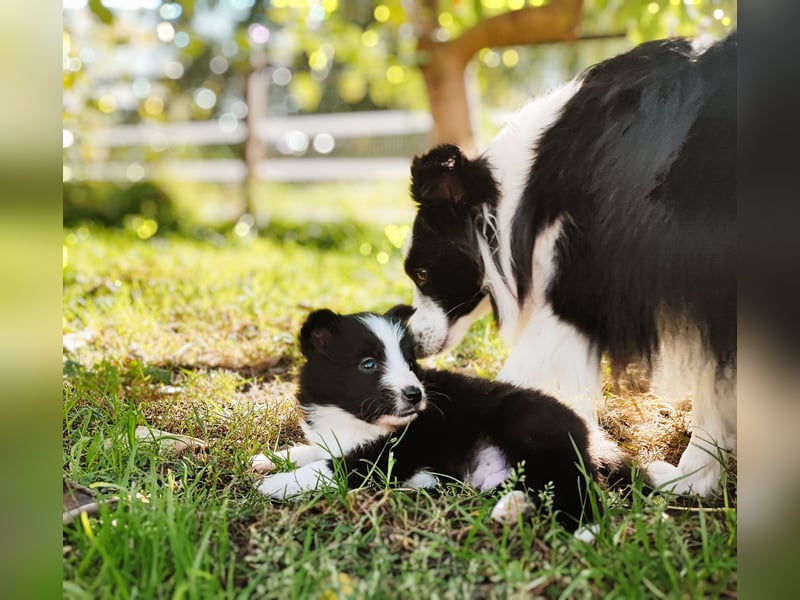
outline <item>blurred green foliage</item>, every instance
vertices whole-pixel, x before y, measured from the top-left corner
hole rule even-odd
[[[271,89],[270,107],[272,114],[381,108],[426,109],[423,81],[417,67],[424,58],[416,51],[417,40],[409,7],[415,3],[398,0],[323,0],[316,2],[289,0],[218,0],[214,2],[164,4],[148,18],[133,19],[130,11],[114,11],[110,22],[108,9],[98,1],[89,4],[97,17],[90,33],[76,27],[76,20],[66,11],[64,86],[69,91],[78,86],[92,86],[91,94],[82,94],[86,102],[65,108],[69,117],[88,108],[103,111],[98,102],[104,92],[119,84],[131,85],[136,76],[123,70],[119,81],[97,79],[98,61],[77,65],[69,59],[80,58],[82,47],[92,43],[95,54],[125,45],[161,45],[160,61],[176,61],[182,66],[170,75],[165,66],[153,71],[150,96],[141,92],[137,102],[113,114],[120,120],[210,118],[226,112],[225,100],[243,94],[243,76],[249,71],[254,56],[262,56],[269,68],[285,68]],[[665,36],[705,33],[720,36],[736,26],[736,0],[585,0],[582,35],[626,33],[629,44]],[[546,68],[559,70],[564,78],[609,54],[606,46],[582,56],[576,45],[558,45],[560,51],[543,53],[517,46],[509,52],[486,49],[474,66],[483,99],[490,104],[508,107],[508,90],[539,76]],[[545,0],[441,0],[438,20],[440,40],[452,39],[482,19],[515,9],[545,4]],[[206,109],[192,100],[199,88],[211,89],[219,100]],[[224,25],[208,27],[208,19],[223,21]]]
[[[142,237],[149,237],[158,230],[165,231],[176,229],[177,219],[171,198],[158,184],[148,182],[126,183],[96,182],[85,182],[75,183],[65,182],[63,188],[63,220],[65,226],[70,227],[89,221],[112,227],[126,227],[147,232],[155,226],[152,234]]]
[[[145,147],[111,147],[93,141],[90,133],[118,124],[181,122],[214,119],[233,127],[246,116],[245,79],[254,66],[265,66],[270,79],[267,104],[269,116],[378,109],[427,110],[427,100],[419,64],[426,58],[419,53],[411,11],[416,3],[399,0],[220,0],[150,3],[155,8],[109,8],[100,0],[83,5],[77,0],[65,4],[63,37],[64,217],[67,224],[87,219],[115,225],[128,225],[146,234],[153,226],[132,219],[154,219],[160,231],[174,228],[174,212],[163,190],[154,184],[91,184],[80,166],[113,161],[155,164],[170,159],[241,158],[242,144],[207,146],[190,143],[167,143],[154,137]],[[580,35],[623,34],[616,38],[556,44],[483,49],[471,63],[468,74],[478,120],[485,139],[497,132],[498,120],[491,110],[514,111],[530,96],[556,86],[592,64],[649,38],[704,33],[720,36],[736,26],[736,0],[585,0]],[[507,11],[545,4],[545,0],[440,0],[437,39],[453,39],[480,21]]]

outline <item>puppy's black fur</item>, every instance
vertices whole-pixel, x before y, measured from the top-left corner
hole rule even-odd
[[[373,463],[384,473],[389,472],[389,453],[385,445],[391,436],[400,439],[391,449],[394,457],[391,476],[402,483],[422,470],[468,482],[474,476],[481,451],[493,446],[511,468],[523,463],[524,480],[520,484],[529,492],[538,492],[552,482],[555,508],[562,523],[576,523],[586,514],[587,485],[599,475],[589,453],[588,431],[584,423],[573,411],[553,398],[535,391],[449,372],[421,368],[415,361],[412,338],[403,323],[413,309],[400,306],[380,317],[395,326],[399,347],[406,365],[421,383],[424,395],[415,405],[416,416],[407,425],[358,445],[342,457],[349,473],[349,486],[354,487],[363,483]],[[301,330],[300,344],[307,361],[301,371],[298,398],[306,414],[305,431],[325,428],[326,424],[313,421],[314,407],[338,407],[364,423],[379,423],[382,416],[404,414],[408,407],[397,401],[397,393],[385,384],[386,368],[399,368],[388,364],[386,343],[362,319],[370,313],[339,315],[327,310],[313,312]],[[379,364],[376,370],[365,372],[361,364],[370,357]],[[333,431],[348,438],[348,432]]]

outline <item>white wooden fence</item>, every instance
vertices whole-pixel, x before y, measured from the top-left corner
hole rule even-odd
[[[336,142],[356,138],[407,136],[411,134],[428,134],[433,123],[428,113],[401,111],[363,111],[359,112],[266,118],[259,123],[258,136],[265,145],[277,145],[288,136],[301,134],[307,142],[322,134],[328,134]],[[84,141],[89,145],[111,149],[131,147],[147,147],[158,149],[193,146],[202,147],[243,143],[247,135],[247,125],[241,121],[230,124],[217,121],[200,121],[183,123],[150,123],[116,126],[83,133]],[[293,156],[270,157],[260,162],[255,169],[255,177],[262,180],[303,181],[342,179],[408,178],[410,160],[409,156],[367,157],[320,156],[316,153],[313,157]],[[197,160],[165,158],[159,162],[134,163],[123,161],[110,161],[68,166],[80,179],[117,181],[165,178],[181,181],[243,182],[247,174],[245,161],[235,159],[211,159]]]

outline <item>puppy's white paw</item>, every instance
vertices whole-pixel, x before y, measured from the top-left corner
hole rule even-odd
[[[264,495],[277,499],[285,499],[297,495],[303,491],[301,486],[296,480],[295,472],[290,472],[286,473],[280,473],[268,476],[262,479],[257,487],[258,491]]]
[[[590,544],[594,543],[596,537],[600,530],[599,524],[595,523],[579,527],[573,534],[575,538]]]
[[[407,487],[426,489],[434,488],[438,485],[439,481],[437,477],[431,473],[424,471],[419,471],[403,483]]]
[[[258,491],[264,495],[277,499],[284,499],[293,497],[305,492],[319,489],[332,485],[333,472],[328,466],[328,460],[320,460],[290,472],[273,474],[263,478],[257,487]]]
[[[524,492],[516,490],[503,495],[492,510],[490,517],[491,519],[500,523],[507,524],[515,523],[519,517],[525,514],[531,507],[528,497]]]
[[[268,473],[276,469],[276,465],[272,461],[263,454],[260,453],[250,458],[249,462],[251,470],[258,473]]]

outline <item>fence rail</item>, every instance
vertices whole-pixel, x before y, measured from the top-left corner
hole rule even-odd
[[[369,144],[369,138],[396,139],[401,140],[413,135],[428,134],[433,123],[428,113],[393,110],[281,117],[270,117],[259,122],[257,136],[265,146],[277,147],[291,134],[302,133],[309,142],[320,134],[328,134],[336,142],[354,141],[362,137],[373,151],[377,144]],[[115,126],[88,132],[82,135],[84,142],[95,147],[114,149],[139,147],[164,150],[170,147],[203,147],[242,144],[247,138],[247,125],[242,120],[231,123],[215,120],[183,123],[148,123]],[[298,182],[343,179],[403,178],[408,176],[410,156],[375,156],[374,150],[370,156],[299,156],[291,154],[271,157],[259,162],[254,169],[254,178],[262,180]],[[132,181],[166,178],[181,181],[235,183],[244,181],[247,175],[247,167],[243,159],[180,159],[167,158],[157,162],[129,162],[114,160],[84,164],[66,164],[75,179],[110,181]],[[397,154],[409,154],[405,149]]]
[[[383,136],[398,136],[429,132],[432,126],[432,119],[428,113],[395,110],[391,111],[366,111],[347,113],[271,117],[259,122],[258,137],[265,143],[275,143],[291,132],[299,131],[311,137],[324,133],[340,138]],[[242,143],[247,135],[247,126],[241,120],[229,126],[216,120],[181,123],[146,123],[110,127],[86,133],[84,137],[89,144],[106,147],[126,147],[151,145],[156,137],[159,144],[204,146],[225,145]]]

